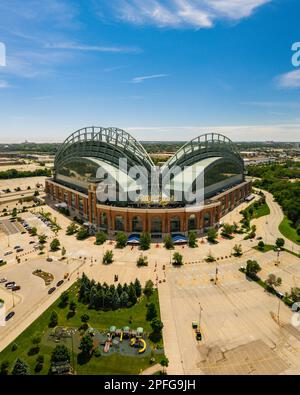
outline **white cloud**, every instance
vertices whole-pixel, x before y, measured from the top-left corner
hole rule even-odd
[[[283,74],[276,78],[277,85],[282,88],[287,88],[291,89],[300,88],[300,69],[296,69],[296,70]]]
[[[159,27],[168,27],[179,28],[183,27],[202,28],[207,28],[212,27],[217,20],[224,19],[239,20],[250,16],[256,9],[273,0],[167,0],[163,1],[157,0],[116,0],[113,2],[107,0],[107,4],[113,11],[115,17],[127,22],[139,25],[153,24]],[[104,15],[102,9],[101,18]]]
[[[248,17],[252,14],[255,9],[271,1],[272,0],[206,0],[206,2],[215,12],[217,17],[222,15],[234,20],[238,20],[243,18]]]
[[[0,89],[9,88],[10,86],[6,81],[2,80],[0,80]]]
[[[60,49],[73,50],[84,51],[105,52],[126,53],[136,52],[140,52],[141,50],[139,48],[135,47],[112,46],[105,46],[91,45],[81,44],[69,42],[59,42],[55,43],[49,43],[45,45],[46,48],[55,49]]]
[[[136,77],[131,80],[132,83],[141,83],[146,80],[160,78],[164,78],[168,76],[168,74],[156,74],[154,75],[142,76]]]

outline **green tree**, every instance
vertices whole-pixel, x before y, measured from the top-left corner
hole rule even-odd
[[[247,261],[246,270],[246,274],[250,277],[255,277],[260,270],[261,272],[261,268],[260,265],[256,262],[258,261],[253,260],[249,260]]]
[[[59,249],[60,245],[60,241],[56,238],[55,238],[51,241],[50,246],[50,250],[53,251],[57,251]]]
[[[77,233],[77,237],[76,235],[77,240],[82,240],[86,239],[89,235],[89,231],[87,227],[82,226],[82,228],[81,226]]]
[[[161,367],[162,365],[163,371],[163,375],[164,373],[165,375],[166,369],[168,366],[169,365],[169,361],[167,357],[165,356],[163,356],[160,362]]]
[[[190,248],[194,248],[197,247],[197,233],[194,231],[189,231],[188,236],[188,244]]]
[[[105,232],[101,231],[100,231],[96,233],[96,238],[95,245],[101,245],[105,243],[107,239],[107,234]]]
[[[156,339],[157,340],[161,338],[161,333],[164,325],[163,325],[162,321],[157,318],[155,318],[151,321],[151,325],[150,323],[153,332],[152,333],[152,339]]]
[[[164,238],[164,247],[169,250],[174,248],[174,244],[171,236],[170,235],[166,235]]]
[[[282,283],[282,279],[273,274],[269,274],[269,275],[265,282],[268,287],[272,289],[272,288],[280,286]]]
[[[283,248],[285,244],[285,240],[282,238],[277,238],[275,243],[277,248]]]
[[[140,237],[140,246],[141,250],[148,250],[150,247],[151,240],[151,236],[149,232],[143,232]]]
[[[142,287],[140,281],[136,278],[135,282],[134,283],[134,284],[136,295],[138,298],[141,296],[142,292]]]
[[[224,225],[223,223],[221,234],[222,236],[228,238],[232,238],[232,234],[234,230],[234,229],[233,225],[231,225],[227,223],[225,223]]]
[[[18,358],[15,363],[12,371],[12,375],[30,375],[30,369],[27,363],[19,358]]]
[[[123,232],[118,232],[116,236],[116,248],[124,248],[127,244],[128,239],[126,234]]]
[[[207,240],[212,243],[215,243],[216,241],[216,237],[217,239],[218,234],[217,230],[213,227],[212,227],[208,229],[207,234]]]
[[[132,305],[132,306],[136,304],[137,300],[137,298],[135,288],[133,283],[132,282],[129,286],[128,294],[129,300],[129,304]]]
[[[292,287],[294,288],[291,288],[291,291],[289,297],[293,302],[293,303],[300,302],[300,288],[296,287]]]
[[[90,318],[87,314],[83,314],[81,317],[81,322],[86,323],[88,322]]]
[[[73,222],[69,225],[68,226],[66,231],[66,235],[71,235],[75,234],[78,230],[78,227],[76,223],[74,222]]]
[[[42,234],[38,236],[39,243],[41,244],[45,244],[47,240],[47,236],[44,234]]]
[[[83,336],[80,342],[79,348],[83,354],[87,355],[91,355],[90,354],[93,348],[93,342],[90,335],[86,335],[84,336]]]
[[[74,314],[75,314],[77,306],[76,302],[75,302],[73,299],[70,303],[69,307],[71,312]]]
[[[175,252],[173,255],[173,262],[172,262],[174,266],[182,266],[183,264],[183,257],[179,252]]]
[[[149,321],[151,321],[155,318],[156,318],[158,314],[157,315],[157,310],[155,305],[152,301],[147,307],[146,319]]]
[[[61,248],[61,252],[62,258],[64,258],[66,254],[66,250],[64,246]]]
[[[152,295],[154,291],[154,285],[152,281],[150,280],[148,280],[145,285],[145,287],[143,291],[144,295],[148,298],[150,298]]]
[[[128,305],[129,300],[128,293],[124,291],[123,291],[120,297],[120,303],[122,307],[127,307]]]
[[[52,311],[52,314],[51,312],[50,318],[49,327],[56,327],[58,323],[58,316],[56,312],[57,311]]]
[[[9,363],[8,361],[4,361],[1,363],[0,370],[0,376],[8,375],[9,373]]]
[[[102,262],[104,263],[102,264],[109,264],[113,263],[113,251],[111,250],[107,250],[103,256]]]
[[[69,293],[68,291],[64,291],[60,296],[59,307],[63,308],[67,306],[69,299]]]
[[[31,236],[36,236],[37,234],[37,228],[36,227],[32,227],[30,232]]]
[[[54,349],[51,355],[51,363],[55,363],[60,362],[69,363],[70,361],[70,357],[71,357],[69,349],[64,345],[57,345]]]
[[[235,257],[239,257],[243,255],[242,248],[241,244],[235,244],[235,246],[233,248],[233,254]]]
[[[265,244],[262,240],[260,241],[259,242],[257,248],[258,246],[258,250],[263,251],[264,251],[265,245]]]
[[[144,266],[148,266],[148,260],[146,256],[140,255],[140,256],[137,261],[137,266],[140,267]]]

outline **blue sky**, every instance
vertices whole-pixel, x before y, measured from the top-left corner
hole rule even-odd
[[[292,66],[292,44],[300,41],[300,0],[46,0],[0,0],[0,41],[6,45],[6,67],[0,66],[0,142],[33,141],[62,141],[73,131],[85,126],[115,126],[125,129],[141,140],[187,140],[207,131],[221,132],[234,140],[267,140],[300,141],[300,67]]]

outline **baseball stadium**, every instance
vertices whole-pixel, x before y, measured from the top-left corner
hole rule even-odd
[[[225,136],[217,133],[209,133],[203,134],[184,144],[169,160],[159,167],[155,166],[150,156],[139,142],[127,132],[118,128],[86,127],[71,134],[60,147],[55,157],[53,177],[46,180],[46,190],[49,202],[59,207],[66,207],[72,216],[79,219],[96,231],[102,230],[112,235],[120,231],[130,234],[139,234],[143,232],[149,232],[153,238],[160,238],[167,234],[186,234],[193,229],[201,236],[208,228],[218,226],[223,216],[244,201],[251,193],[251,182],[246,180],[243,161],[235,144]],[[186,196],[196,196],[200,184],[203,198],[201,203],[189,200]]]

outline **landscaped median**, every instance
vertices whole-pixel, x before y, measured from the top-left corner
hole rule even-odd
[[[284,218],[280,224],[279,226],[279,230],[284,237],[297,244],[300,245],[300,234],[297,233],[297,229],[296,228],[292,226],[292,222],[286,217],[284,217]]]
[[[149,367],[162,361],[164,357],[162,334],[158,296],[158,292],[149,280],[143,289],[137,279],[134,283],[115,286],[96,283],[85,276],[73,285],[49,308],[35,321],[11,344],[0,353],[0,374],[3,369],[10,375],[16,367],[27,372],[24,374],[54,374],[69,368],[69,373],[102,375],[109,374],[137,374]],[[16,361],[21,360],[21,367]]]

